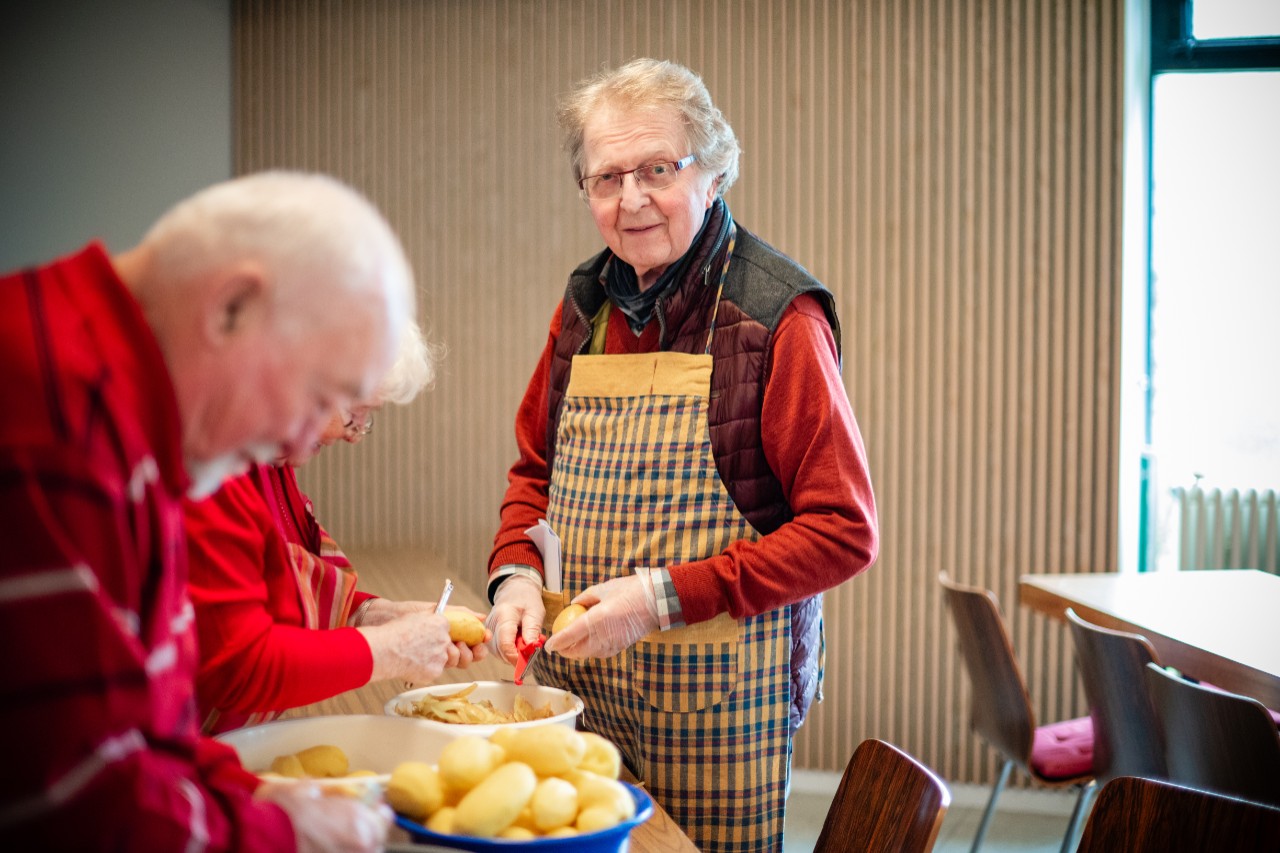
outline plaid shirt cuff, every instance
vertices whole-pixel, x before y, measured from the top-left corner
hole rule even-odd
[[[531,566],[519,564],[510,564],[499,567],[490,574],[487,589],[487,597],[491,606],[492,606],[496,592],[501,583],[511,576],[517,574],[526,576],[536,581],[539,585],[543,585],[543,577],[541,573]]]
[[[685,626],[681,606],[670,572],[665,569],[657,569],[650,572],[656,599],[659,621],[659,627],[662,631]]]

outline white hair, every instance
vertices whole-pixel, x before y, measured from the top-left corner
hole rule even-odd
[[[337,293],[380,300],[385,306],[388,330],[398,328],[416,313],[412,271],[397,237],[377,209],[354,189],[326,175],[284,171],[267,171],[229,180],[198,192],[174,206],[155,223],[142,240],[152,249],[157,277],[178,286],[192,284],[232,263],[250,260],[260,263],[272,281],[271,295],[277,306],[321,308],[328,303],[327,297]],[[281,311],[282,331],[304,332],[315,312]]]
[[[427,341],[417,322],[410,320],[402,331],[397,358],[380,383],[374,397],[376,404],[392,403],[402,405],[410,403],[420,392],[434,381],[438,362],[443,356],[443,346]]]
[[[585,127],[590,117],[602,107],[613,107],[628,113],[675,109],[685,130],[689,150],[696,155],[699,168],[716,176],[716,194],[722,196],[736,180],[739,168],[740,146],[731,126],[713,102],[703,80],[690,69],[673,62],[642,57],[613,70],[604,70],[579,82],[561,102],[557,113],[575,182],[585,176]]]

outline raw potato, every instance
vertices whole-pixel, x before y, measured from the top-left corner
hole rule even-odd
[[[462,642],[469,646],[476,646],[483,642],[485,630],[484,623],[478,618],[471,614],[463,612],[446,610],[444,614],[449,623],[450,639],[454,642]]]
[[[423,762],[410,761],[396,766],[386,787],[385,796],[387,803],[396,811],[420,822],[442,807],[445,797],[444,786],[436,769]]]
[[[568,781],[554,776],[540,780],[534,793],[531,805],[534,824],[539,831],[545,833],[573,823],[578,813],[578,794],[576,788]]]
[[[586,744],[586,752],[578,765],[578,769],[590,772],[613,779],[618,779],[621,774],[621,758],[619,750],[612,742],[597,734],[590,732],[582,732],[581,736]]]
[[[504,749],[479,736],[469,735],[451,740],[442,750],[438,764],[439,775],[448,788],[461,792],[470,791],[483,781],[504,759]]]
[[[537,776],[528,765],[520,762],[510,762],[499,767],[463,797],[454,816],[454,833],[484,838],[492,837],[511,825],[530,801],[537,786]]]
[[[541,777],[562,775],[575,769],[582,760],[586,750],[586,742],[576,730],[556,724],[546,724],[518,730],[506,742],[507,759],[526,763]]]
[[[276,756],[271,765],[270,771],[279,775],[292,778],[304,778],[307,774],[297,756],[293,754]]]
[[[556,618],[552,626],[552,634],[557,633],[585,613],[587,608],[579,604],[570,604],[564,608]]]
[[[349,763],[346,755],[339,747],[330,745],[318,745],[299,751],[296,755],[306,774],[314,778],[326,778],[341,777],[347,775],[349,768]]]

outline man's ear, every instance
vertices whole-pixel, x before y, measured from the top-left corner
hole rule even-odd
[[[205,333],[210,342],[217,344],[239,334],[261,314],[265,300],[266,282],[262,270],[255,265],[243,265],[224,274],[211,289],[205,317]]]

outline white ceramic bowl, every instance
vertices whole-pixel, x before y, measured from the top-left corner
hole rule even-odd
[[[461,683],[432,685],[401,693],[386,703],[385,710],[388,715],[417,721],[449,736],[474,735],[486,737],[500,728],[525,728],[554,722],[576,729],[577,719],[583,709],[583,701],[574,694],[557,688],[528,683],[518,686],[512,683],[495,681],[478,681]],[[398,709],[403,708],[410,709],[415,701],[426,695],[444,696],[460,692],[472,683],[477,687],[465,697],[472,702],[489,701],[497,711],[512,712],[516,696],[521,695],[538,710],[549,703],[554,716],[537,720],[511,723],[477,724],[450,723],[416,717],[403,717]]]
[[[352,786],[385,785],[394,767],[404,761],[414,760],[435,764],[443,747],[452,739],[418,719],[373,715],[333,715],[277,721],[239,729],[218,735],[217,739],[233,747],[245,768],[260,775],[267,771],[277,756],[291,754],[316,745],[336,745],[347,755],[351,771],[363,770],[374,771],[374,776],[321,780],[314,780],[324,786],[339,785]]]

